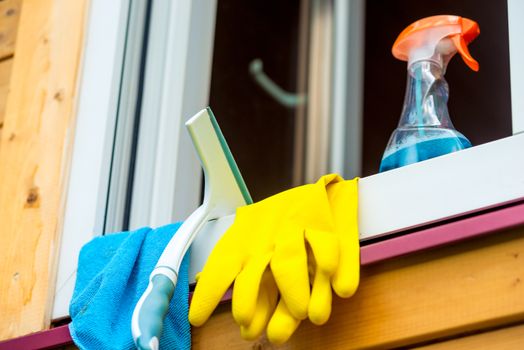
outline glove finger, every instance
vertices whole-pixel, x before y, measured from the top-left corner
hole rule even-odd
[[[305,237],[313,254],[317,270],[320,270],[324,273],[330,276],[335,273],[338,267],[340,257],[339,250],[340,252],[339,240],[336,234],[330,232],[308,229],[305,233]]]
[[[335,292],[342,298],[349,298],[355,293],[359,285],[360,271],[360,249],[358,239],[351,239],[351,237],[340,238],[341,243],[340,248],[340,262],[337,270],[332,278],[332,285]],[[354,236],[359,236],[355,232]]]
[[[282,298],[285,302],[287,307],[292,315],[298,319],[304,319],[307,317],[310,292],[307,259],[303,230],[288,223],[277,235],[278,238],[273,256],[271,260],[271,269]]]
[[[271,315],[274,311],[277,303],[278,294],[278,290],[270,271],[266,270],[263,276],[260,290],[255,311],[251,323],[248,325],[241,325],[240,330],[242,338],[246,340],[255,340],[262,334],[267,325]]]
[[[258,306],[257,304],[260,298],[259,293],[262,277],[268,265],[271,258],[271,253],[267,253],[250,260],[238,275],[235,280],[232,299],[232,313],[237,324],[246,326],[252,323],[253,317]]]
[[[321,325],[328,321],[331,312],[332,298],[332,293],[330,279],[335,272],[339,262],[339,245],[337,236],[334,233],[311,230],[306,230],[306,238],[312,251],[312,257],[310,263],[316,265],[308,311],[308,315],[311,322],[317,325]]]
[[[268,324],[267,331],[267,337],[270,342],[278,345],[282,344],[288,340],[298,327],[301,321],[297,319],[291,314],[284,301],[281,298],[275,311]]]
[[[327,191],[339,237],[340,247],[340,261],[337,270],[332,278],[332,285],[334,290],[340,297],[347,298],[353,295],[358,288],[360,272],[360,253],[357,216],[358,194],[358,178],[329,185]]]
[[[235,242],[234,227],[232,226],[219,241],[210,255],[202,271],[199,275],[198,281],[192,298],[188,316],[190,323],[194,326],[200,326],[205,323],[218,304],[224,294],[230,286],[240,270],[244,258],[240,249],[235,249],[237,242]]]
[[[312,323],[318,325],[322,325],[327,322],[331,314],[332,300],[332,291],[330,281],[330,276],[318,270],[315,274],[311,295],[308,313],[309,318]]]

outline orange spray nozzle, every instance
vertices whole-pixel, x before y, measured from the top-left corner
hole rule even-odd
[[[438,61],[445,67],[455,52],[459,52],[463,60],[472,70],[479,71],[479,64],[471,55],[468,49],[468,45],[479,35],[480,31],[478,24],[476,22],[466,18],[450,15],[440,15],[425,18],[415,22],[402,31],[394,43],[392,50],[394,57],[406,61],[410,63],[426,59]]]

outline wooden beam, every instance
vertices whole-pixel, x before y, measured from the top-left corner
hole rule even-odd
[[[6,101],[9,89],[9,84],[13,59],[15,42],[18,25],[21,9],[21,0],[0,0],[0,140],[2,132]]]
[[[279,349],[332,349],[387,348],[400,347],[475,330],[502,325],[524,320],[524,231],[524,227],[451,246],[420,253],[373,265],[363,269],[361,285],[355,296],[347,300],[335,298],[333,311],[329,322],[321,328],[304,321],[290,340]],[[272,348],[264,337],[254,342],[243,341],[240,337],[238,328],[230,315],[229,304],[221,307],[203,327],[192,329],[193,349],[209,349],[226,347],[230,349],[268,349]]]
[[[478,334],[471,335],[426,346],[417,348],[419,350],[459,350],[482,349],[498,350],[515,349],[524,349],[524,324],[516,326],[500,329]]]
[[[11,78],[10,91],[7,102],[2,138],[0,143],[0,254],[2,261],[0,265],[0,339],[10,338],[41,330],[49,327],[57,257],[61,231],[65,192],[74,130],[76,89],[83,42],[84,23],[87,11],[87,0],[24,0],[19,26]]]
[[[0,0],[0,60],[13,55],[14,54],[15,42],[19,19],[22,0]]]
[[[7,97],[9,89],[9,84],[13,59],[9,58],[10,59],[5,59],[0,61],[0,141],[1,139],[5,110],[6,100],[7,102]]]

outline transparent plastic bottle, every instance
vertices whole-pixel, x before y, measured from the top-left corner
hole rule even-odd
[[[444,78],[447,65],[454,55],[458,52],[468,67],[475,71],[479,70],[479,64],[470,54],[467,45],[477,37],[480,31],[477,23],[469,19],[451,15],[440,15],[425,18],[415,22],[406,28],[399,36],[393,45],[392,52],[395,57],[408,63],[407,86],[402,113],[398,126],[392,134],[383,155],[380,167],[380,172],[386,171],[471,147],[470,141],[462,134],[455,129],[450,119],[447,106],[449,94],[448,84]]]
[[[470,141],[454,128],[449,116],[447,105],[448,95],[448,86],[443,74],[443,69],[437,62],[429,61],[419,61],[410,65],[408,72],[407,87],[402,114],[397,128],[392,134],[384,153],[380,167],[380,172],[386,171],[453,152],[471,147]]]

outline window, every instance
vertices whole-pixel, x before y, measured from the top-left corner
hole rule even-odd
[[[410,0],[295,0],[283,3],[278,1],[202,0],[159,0],[143,2],[93,0],[84,58],[77,127],[53,318],[65,316],[74,284],[76,260],[81,246],[95,235],[144,225],[157,226],[187,217],[200,202],[201,170],[183,125],[184,121],[210,102],[254,198],[259,199],[293,185],[316,180],[320,175],[334,170],[348,177],[361,176],[359,214],[361,238],[366,240],[455,217],[524,198],[524,159],[520,153],[524,146],[524,100],[518,98],[524,91],[524,40],[523,3],[519,1],[480,3],[476,1],[460,1],[460,7],[453,0],[429,4]],[[449,10],[479,21],[483,33],[470,47],[482,65],[479,74],[471,73],[455,57],[446,76],[451,88],[450,116],[458,129],[471,138],[476,147],[380,174],[375,174],[385,145],[398,120],[405,87],[405,63],[394,60],[389,51],[396,34],[415,19]],[[201,264],[217,236],[192,250]],[[465,94],[474,85],[476,95]]]

